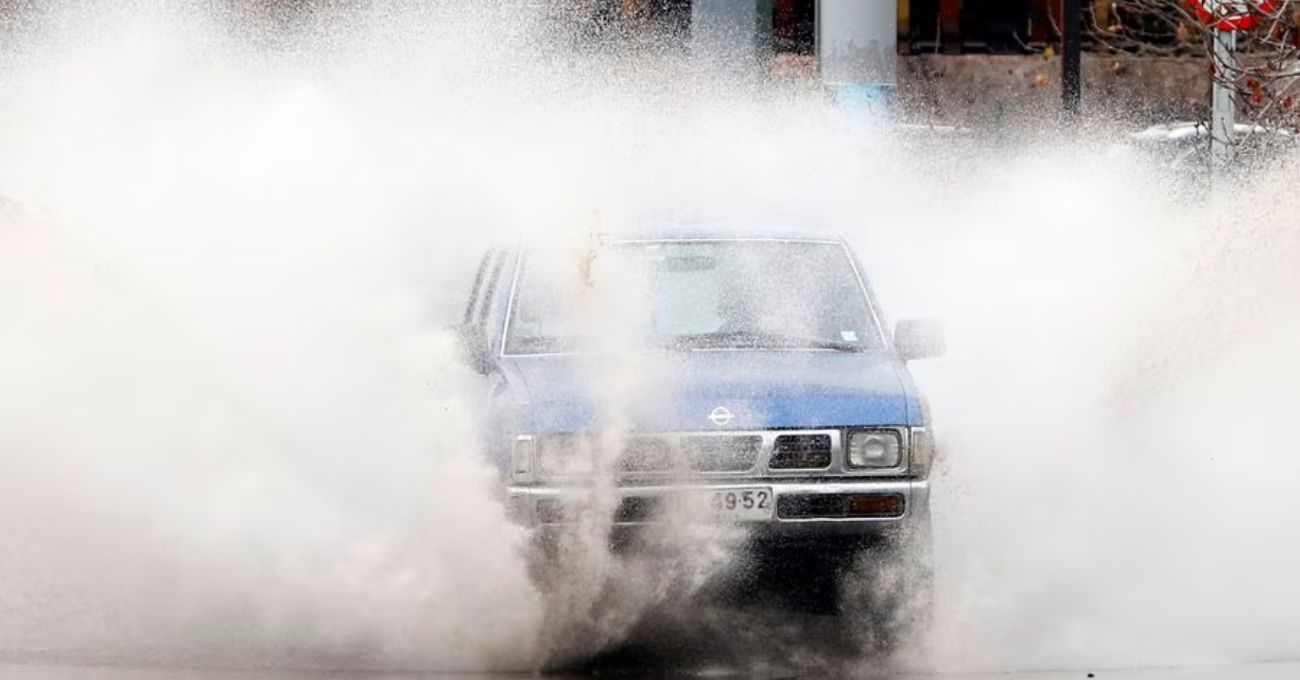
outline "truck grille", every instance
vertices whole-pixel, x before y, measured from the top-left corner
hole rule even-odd
[[[654,472],[670,470],[673,464],[673,451],[670,442],[662,438],[641,436],[631,438],[627,443],[622,454],[619,459],[619,469],[625,472]]]
[[[549,463],[545,454],[577,449],[582,453],[594,455],[597,470],[612,472],[637,485],[668,474],[713,476],[769,473],[782,477],[864,472],[859,470],[844,470],[842,464],[836,464],[840,457],[840,434],[834,430],[731,431],[727,432],[632,432],[619,437],[603,437],[585,434],[540,435],[536,463],[540,477],[557,476],[584,477],[596,474],[588,470],[568,473]],[[603,445],[614,449],[610,458],[605,457]]]
[[[810,434],[808,435],[781,435],[776,438],[769,465],[770,469],[819,469],[829,467],[832,459],[832,443],[829,435],[821,434]]]
[[[724,435],[720,436],[690,436],[682,438],[681,443],[684,455],[693,470],[704,472],[741,472],[753,468],[757,461],[758,455],[762,447],[762,437],[758,435]]]

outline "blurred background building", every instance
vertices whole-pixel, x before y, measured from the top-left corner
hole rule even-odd
[[[542,8],[561,43],[596,50],[647,50],[673,54],[702,54],[719,66],[732,67],[788,87],[827,88],[828,65],[819,60],[819,35],[836,37],[852,50],[855,30],[861,37],[858,54],[889,55],[887,68],[866,69],[892,92],[899,111],[914,119],[978,125],[1004,125],[1026,116],[1054,115],[1060,108],[1060,50],[1063,0],[474,0],[487,8]],[[1146,122],[1197,119],[1204,111],[1209,84],[1204,33],[1178,5],[1183,0],[1082,0],[1084,107],[1093,115],[1111,111]],[[212,0],[212,6],[228,6],[241,23],[262,27],[248,32],[251,40],[267,40],[264,26],[286,28],[340,18],[385,5],[386,0]],[[0,34],[24,31],[22,15],[42,6],[34,0],[0,0]],[[825,32],[828,9],[838,8],[841,18],[869,5],[873,17],[886,17],[891,26],[865,25],[851,16],[841,22],[839,32]],[[822,56],[844,53],[821,46]]]
[[[863,2],[895,2],[897,42],[899,53],[988,54],[1025,54],[1042,50],[1060,41],[1062,0],[859,0]],[[814,54],[818,0],[740,0],[736,2],[704,0],[555,0],[556,6],[565,6],[569,14],[582,17],[592,28],[609,36],[637,37],[651,31],[667,37],[687,38],[691,29],[693,5],[704,4],[754,7],[770,30],[770,46],[775,53]],[[1161,9],[1161,3],[1138,0],[1083,0],[1085,40],[1093,47],[1110,47],[1112,34],[1140,35],[1155,47],[1171,47],[1184,40],[1190,48],[1198,48],[1193,35],[1179,30],[1178,21],[1187,15],[1170,17],[1170,13]]]
[[[913,116],[971,123],[998,123],[1059,109],[1062,0],[551,0],[568,21],[582,25],[584,39],[603,45],[675,50],[692,48],[692,35],[701,33],[701,17],[716,18],[716,12],[725,9],[752,28],[753,51],[761,69],[785,81],[817,82],[827,69],[818,59],[819,26],[831,5],[846,3],[890,3],[898,103]],[[1205,34],[1183,9],[1179,0],[1082,0],[1083,79],[1090,112],[1137,117],[1139,122],[1196,119],[1203,113],[1210,81],[1204,61]]]
[[[898,53],[985,54],[1027,54],[1043,50],[1060,41],[1062,0],[852,0],[863,3],[894,3]],[[576,22],[594,38],[643,42],[650,36],[667,43],[689,39],[692,28],[692,15],[702,6],[755,14],[767,35],[763,37],[774,54],[814,54],[818,0],[531,0],[530,5],[551,5],[557,16]],[[1162,6],[1177,6],[1181,0],[1083,0],[1085,41],[1092,47],[1112,48],[1115,35],[1137,36],[1155,48],[1174,48],[1181,44],[1193,50],[1200,48],[1197,37],[1179,25],[1191,19],[1186,12],[1171,12]],[[364,7],[374,4],[374,0],[227,0],[230,4],[245,11],[266,13],[286,20],[348,7]],[[30,5],[30,0],[0,0],[0,7]]]

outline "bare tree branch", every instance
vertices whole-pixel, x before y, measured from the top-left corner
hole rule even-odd
[[[1300,0],[1278,0],[1272,12],[1260,11],[1261,0],[1242,0],[1237,4],[1247,6],[1256,12],[1256,27],[1238,35],[1238,62],[1233,66],[1212,68],[1212,77],[1231,88],[1240,108],[1248,120],[1267,126],[1300,130],[1300,103],[1296,83],[1300,81]],[[1090,30],[1096,50],[1154,56],[1188,56],[1209,59],[1209,32],[1186,0],[1105,0],[1093,4],[1090,13]],[[1100,13],[1106,21],[1097,21]]]

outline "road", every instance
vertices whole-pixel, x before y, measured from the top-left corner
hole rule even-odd
[[[151,669],[84,666],[46,665],[0,665],[0,678],[7,680],[421,680],[514,680],[523,676],[519,674],[401,673],[280,670],[245,671],[213,670]],[[866,680],[878,680],[932,678],[936,680],[1077,680],[1083,678],[1106,680],[1293,680],[1300,677],[1300,662],[1280,662],[1191,668],[1085,669],[945,675],[903,674],[892,676],[873,674],[861,676]],[[746,673],[714,669],[705,674],[684,673],[681,677],[720,678],[746,678]],[[782,675],[765,672],[760,676],[768,680],[777,677],[801,677],[797,674]],[[659,678],[677,674],[657,672],[646,676]],[[636,674],[626,674],[623,678],[633,680]]]

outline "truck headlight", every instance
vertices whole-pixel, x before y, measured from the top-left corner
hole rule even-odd
[[[901,463],[901,439],[896,431],[853,431],[848,434],[846,462],[848,467],[857,469],[878,468],[895,468]]]
[[[588,438],[570,435],[553,435],[537,438],[535,451],[539,470],[542,474],[567,476],[590,475],[594,470],[594,450],[591,442]]]

